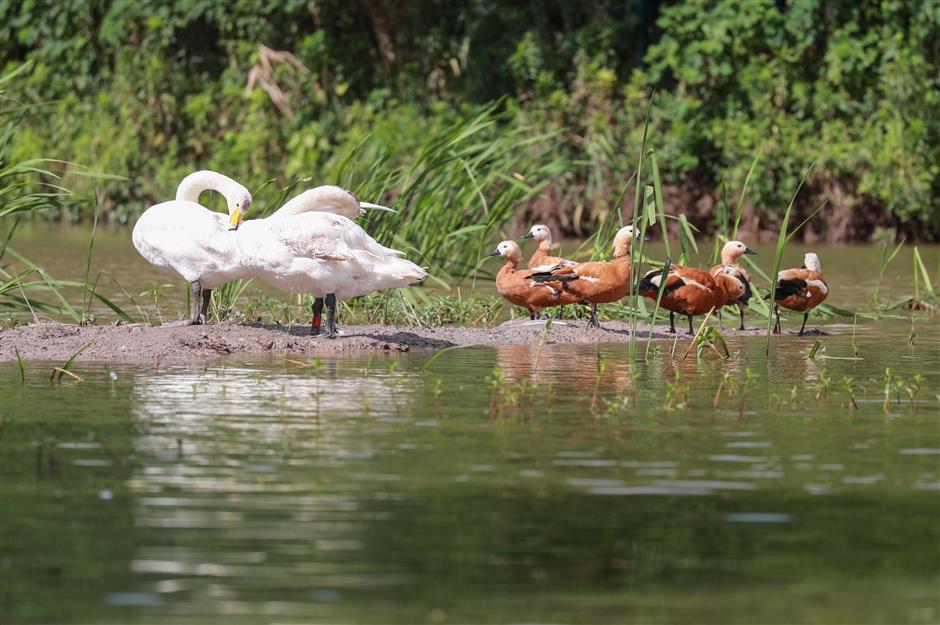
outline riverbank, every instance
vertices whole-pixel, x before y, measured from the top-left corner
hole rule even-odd
[[[153,327],[146,325],[82,326],[54,323],[32,324],[0,331],[0,361],[15,361],[17,349],[24,360],[66,360],[83,348],[76,360],[95,361],[199,361],[231,356],[283,355],[328,356],[349,353],[407,352],[413,349],[441,349],[454,346],[483,345],[491,346],[536,344],[544,340],[557,343],[627,343],[630,338],[630,324],[622,321],[605,321],[600,328],[588,328],[585,321],[554,321],[546,337],[545,322],[516,319],[491,328],[445,326],[429,328],[379,325],[340,326],[341,336],[333,340],[310,335],[308,326],[248,325],[229,323],[195,326],[182,325]],[[751,327],[743,331],[728,328],[723,331],[726,336],[755,336],[766,332],[763,328]],[[673,338],[665,326],[656,326],[653,333],[655,339]],[[647,335],[648,327],[642,324],[638,327],[644,340]],[[688,334],[679,334],[680,342],[688,342]]]

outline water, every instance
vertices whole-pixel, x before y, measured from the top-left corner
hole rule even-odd
[[[670,363],[668,343],[657,345],[649,362],[628,367],[625,347],[546,345],[536,359],[535,347],[471,348],[447,352],[424,369],[429,353],[325,360],[319,368],[269,360],[155,367],[81,362],[73,369],[85,382],[49,383],[50,363],[28,363],[23,386],[16,363],[0,363],[0,572],[3,621],[21,623],[561,623],[688,622],[711,623],[934,623],[940,618],[937,584],[940,579],[940,430],[938,424],[940,333],[932,322],[920,324],[915,345],[908,345],[908,322],[861,325],[857,339],[860,360],[808,359],[809,340],[786,337],[767,361],[761,340],[732,339],[732,360]],[[909,386],[922,374],[918,397],[882,405],[884,367]],[[833,325],[824,341],[827,357],[854,357],[850,327]],[[858,410],[849,409],[843,376],[853,376]]]
[[[808,357],[814,338],[780,337],[767,359],[763,339],[730,338],[731,359],[680,360],[685,344],[655,343],[649,360],[629,364],[626,346],[522,346],[450,350],[429,364],[430,353],[336,358],[308,367],[282,360],[226,361],[205,365],[137,365],[79,362],[72,368],[84,381],[49,382],[52,363],[27,362],[24,385],[16,363],[0,363],[0,619],[13,623],[836,623],[936,623],[940,617],[940,330],[934,318],[812,320],[826,332],[818,358]],[[866,310],[877,279],[878,251],[872,248],[816,246],[838,307]],[[17,249],[62,279],[82,279],[88,232],[36,226],[17,234]],[[126,231],[101,230],[91,272],[109,271],[137,300],[152,281],[170,284],[135,255]],[[910,249],[902,250],[881,286],[888,299],[912,293]],[[158,305],[182,310],[185,288],[174,283]],[[937,267],[940,247],[921,248],[928,267]],[[134,313],[129,298],[106,285],[105,292]],[[799,264],[800,248],[792,246],[784,264]],[[771,250],[757,257],[768,270]],[[885,405],[885,368],[892,369]]]

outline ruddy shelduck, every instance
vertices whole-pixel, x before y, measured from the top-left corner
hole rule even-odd
[[[575,301],[588,303],[592,306],[589,326],[598,328],[597,311],[598,304],[616,302],[630,293],[631,273],[630,250],[634,237],[633,227],[629,225],[622,228],[615,234],[613,242],[613,260],[606,262],[600,261],[579,263],[566,267],[559,267],[553,271],[534,275],[534,279],[538,281],[558,280],[562,282],[564,291],[575,296]]]
[[[724,297],[711,274],[700,269],[670,265],[660,305],[670,311],[670,332],[676,333],[674,314],[678,313],[688,317],[689,334],[693,334],[692,321],[693,316],[702,315],[719,306]],[[645,274],[638,284],[639,295],[655,300],[659,291],[663,272],[660,268]]]
[[[803,313],[803,321],[798,335],[803,336],[809,312],[825,300],[828,294],[828,286],[821,273],[821,268],[819,257],[814,253],[805,253],[803,267],[796,269],[788,269],[779,272],[775,286],[774,295],[776,322],[773,333],[780,334],[780,325],[779,306],[795,311]]]
[[[521,240],[535,239],[539,244],[529,259],[527,265],[528,269],[537,269],[542,271],[546,271],[556,266],[565,267],[575,265],[575,261],[551,255],[552,238],[551,231],[548,226],[541,224],[537,224],[531,227],[529,232],[521,237]]]
[[[753,294],[748,273],[737,261],[742,255],[753,255],[757,253],[742,242],[737,240],[727,242],[723,247],[721,253],[721,263],[712,267],[709,272],[713,277],[721,292],[722,296],[718,306],[719,321],[722,306],[734,305],[738,307],[740,315],[740,330],[744,330],[744,315],[747,304]]]
[[[501,242],[489,256],[503,256],[507,261],[499,271],[496,278],[497,290],[506,300],[515,305],[526,308],[530,314],[530,319],[536,319],[543,308],[574,303],[580,300],[572,294],[563,292],[561,284],[555,281],[537,282],[531,278],[535,271],[526,269],[517,269],[522,260],[522,253],[517,243],[507,240]]]

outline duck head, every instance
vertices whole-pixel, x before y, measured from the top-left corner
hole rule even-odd
[[[741,241],[734,240],[728,242],[723,246],[721,254],[722,264],[734,264],[739,257],[746,254],[749,255],[756,255],[757,253]]]
[[[618,230],[613,239],[614,257],[620,257],[628,255],[633,241],[635,237],[634,229],[632,225],[627,225]],[[649,240],[648,234],[644,240]]]
[[[551,232],[547,225],[537,224],[532,226],[529,232],[521,237],[522,240],[534,239],[540,243],[544,241],[551,243],[552,239]]]
[[[487,256],[501,256],[514,263],[519,263],[522,257],[521,250],[516,242],[509,240],[505,240],[498,244],[495,250],[488,254]]]

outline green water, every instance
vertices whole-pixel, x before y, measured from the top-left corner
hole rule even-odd
[[[328,359],[318,368],[270,360],[197,366],[76,364],[74,370],[85,382],[48,382],[52,363],[27,363],[25,386],[16,363],[0,363],[0,622],[12,623],[935,623],[940,617],[940,397],[940,334],[935,321],[916,321],[914,346],[909,344],[910,321],[868,322],[858,326],[855,355],[851,324],[826,323],[824,359],[807,357],[814,338],[781,337],[767,360],[762,339],[731,340],[732,359],[671,362],[669,343],[657,344],[649,361],[628,365],[626,347],[568,346],[473,348],[446,352],[422,370],[430,354]],[[884,407],[884,368],[893,368],[888,409]],[[856,411],[842,383],[852,376]]]

